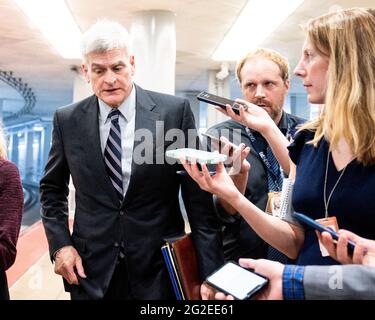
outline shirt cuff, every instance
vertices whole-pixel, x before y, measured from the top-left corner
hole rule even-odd
[[[305,296],[304,289],[303,285],[304,271],[305,270],[303,266],[290,265],[286,265],[284,269],[282,283],[283,296],[285,300],[305,300]]]

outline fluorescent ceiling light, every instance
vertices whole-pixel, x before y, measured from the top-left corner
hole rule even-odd
[[[236,61],[248,52],[257,47],[301,4],[304,0],[290,0],[286,1],[276,0],[249,0],[241,12],[239,16],[214,53],[211,59],[218,61]]]
[[[80,50],[80,46],[81,32],[74,19],[64,0],[14,0],[29,18],[35,26],[39,28],[44,35],[56,49],[63,58],[70,59],[78,59],[81,57]]]

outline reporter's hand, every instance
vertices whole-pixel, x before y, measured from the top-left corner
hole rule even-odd
[[[215,296],[215,293],[217,290],[208,285],[206,282],[203,282],[200,288],[200,292],[202,300],[213,300]]]
[[[221,292],[217,292],[215,295],[215,300],[234,300],[234,297],[231,295],[227,295]]]
[[[283,299],[282,290],[282,274],[285,266],[278,262],[262,259],[256,260],[252,259],[248,259],[240,258],[239,263],[243,268],[253,269],[257,273],[264,276],[269,279],[269,283],[266,287],[262,288],[260,292],[254,296],[254,299],[259,300],[279,300]],[[223,292],[218,292],[214,295],[216,300],[234,300],[233,296],[224,294]]]
[[[317,231],[318,237],[332,258],[343,264],[361,264],[375,267],[375,241],[363,238],[347,230],[342,229],[338,231],[339,237],[336,245],[331,235],[327,232],[320,233]],[[352,256],[348,253],[347,245],[348,240],[355,242],[355,249]]]
[[[269,279],[268,285],[262,289],[259,293],[254,296],[254,299],[261,300],[283,300],[282,287],[282,277],[285,266],[281,263],[269,260],[263,259],[253,260],[255,259],[244,259],[239,259],[239,263],[242,267],[247,268],[254,269],[255,272]]]
[[[227,105],[226,110],[218,107],[216,109],[221,112],[230,117],[234,120],[246,126],[259,132],[263,135],[268,130],[276,125],[275,123],[269,115],[263,108],[242,99],[236,99],[235,101],[240,104],[239,110],[240,114],[238,115],[233,111],[230,105]],[[247,110],[242,106],[246,106]]]
[[[225,169],[223,163],[216,164],[216,175],[211,176],[205,164],[201,164],[202,171],[200,171],[196,163],[192,162],[188,162],[182,158],[180,160],[187,173],[197,182],[201,189],[210,192],[227,201],[231,201],[233,199],[237,196],[241,194],[236,187],[228,174]]]
[[[248,147],[243,143],[237,146],[229,141],[228,139],[223,136],[219,140],[223,143],[223,147],[221,149],[221,153],[228,156],[228,162],[232,165],[228,173],[231,176],[239,174],[247,175],[250,169],[250,163],[246,159],[250,151],[250,147]]]
[[[67,280],[69,284],[73,284],[78,285],[79,283],[76,273],[77,272],[80,277],[85,278],[86,277],[82,263],[82,260],[75,248],[72,246],[65,246],[58,250],[55,257],[55,273],[62,276]]]

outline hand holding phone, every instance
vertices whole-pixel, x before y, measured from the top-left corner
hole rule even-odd
[[[242,300],[251,298],[251,297],[265,286],[267,285],[268,279],[248,269],[243,268],[236,263],[231,261],[229,261],[216,271],[206,278],[206,282],[211,286],[226,294],[232,295],[235,299]]]
[[[299,221],[321,232],[327,231],[325,232],[327,232],[331,235],[333,239],[337,241],[339,237],[338,233],[333,230],[333,229],[326,227],[307,216],[303,214],[296,212],[294,212],[293,217],[297,219]],[[351,255],[352,254],[355,248],[355,244],[352,240],[348,240],[348,251]]]
[[[209,139],[213,142],[217,143],[218,144],[222,143],[221,142],[219,138],[213,135],[209,134],[206,132],[202,133],[200,133],[204,136]]]
[[[238,115],[240,114],[239,111],[240,104],[236,102],[233,100],[225,98],[203,91],[197,95],[197,99],[201,101],[206,102],[213,105],[218,106],[225,110],[226,110],[226,106],[227,104],[231,105],[232,108],[234,112]],[[247,105],[242,105],[245,110],[247,109]]]
[[[207,144],[208,144],[210,149],[214,151],[219,151],[217,152],[222,153],[223,149],[223,146],[224,148],[226,144],[217,137],[207,133],[202,133],[202,137],[203,136],[207,138]],[[233,152],[233,146],[228,146],[229,148],[227,154],[230,158],[232,156]]]
[[[219,153],[227,155],[228,159],[224,164],[226,168],[230,168],[229,175],[236,175],[239,173],[246,173],[250,170],[250,165],[246,158],[250,152],[250,148],[245,146],[244,144],[236,145],[229,141],[225,136],[217,137],[207,133],[203,133],[201,134],[207,138],[207,143],[210,147],[212,149],[219,152]]]

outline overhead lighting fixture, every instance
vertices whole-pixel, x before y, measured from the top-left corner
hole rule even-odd
[[[24,12],[35,26],[37,26],[62,57],[66,59],[77,59],[81,58],[80,49],[81,32],[74,19],[64,0],[14,0],[17,4]]]
[[[305,0],[290,0],[286,1],[274,0],[250,0],[244,7],[239,16],[214,53],[211,59],[218,61],[236,61],[248,52],[257,47],[292,13]]]

